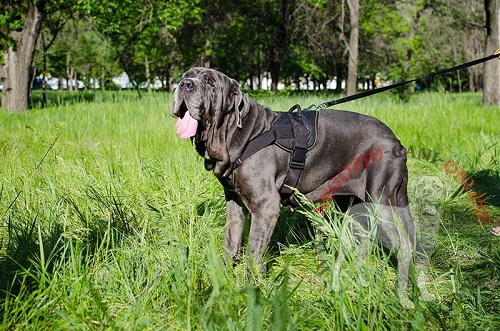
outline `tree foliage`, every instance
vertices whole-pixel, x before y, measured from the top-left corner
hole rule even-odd
[[[27,4],[31,2],[43,7],[45,17],[37,50],[37,75],[47,70],[56,76],[83,80],[88,88],[98,87],[105,88],[111,77],[125,70],[138,89],[150,86],[153,80],[161,82],[164,89],[169,89],[180,73],[192,66],[210,66],[221,70],[253,89],[261,88],[265,78],[271,79],[274,91],[280,82],[297,89],[311,81],[315,88],[332,88],[329,82],[346,80],[349,55],[350,14],[347,0],[261,0],[230,2],[219,0],[178,0],[174,1],[128,0],[19,1],[5,0],[0,7],[0,49],[4,55],[9,45],[14,45],[12,32],[22,29],[27,9]],[[486,19],[484,4],[474,1],[446,1],[360,0],[358,81],[372,87],[376,75],[388,82],[417,77],[442,68],[483,56],[485,51]],[[424,88],[474,91],[482,88],[482,71],[480,66],[446,77],[436,77],[433,81],[421,83]]]

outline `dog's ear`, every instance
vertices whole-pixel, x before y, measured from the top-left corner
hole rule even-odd
[[[205,82],[206,86],[207,99],[204,103],[207,112],[207,116],[206,139],[206,159],[210,159],[214,174],[219,177],[227,177],[232,170],[232,166],[231,162],[241,155],[242,149],[251,131],[243,129],[243,122],[250,111],[251,104],[248,98],[241,90],[237,81],[226,76],[221,73],[213,71],[208,71],[204,73],[209,80]]]
[[[231,79],[231,87],[230,91],[231,95],[233,104],[234,111],[236,115],[236,117],[237,127],[241,129],[242,127],[242,119],[246,114],[247,110],[245,106],[246,100],[246,95],[240,90],[239,83],[235,80]]]
[[[222,93],[219,91],[223,86],[220,81],[220,74],[211,70],[206,69],[199,72],[198,77],[203,87],[203,92],[201,96],[203,99],[202,116],[203,120],[207,126],[215,125],[215,127],[219,127],[224,119],[224,103],[222,97]]]
[[[237,123],[237,127],[241,129],[242,127],[242,110],[244,105],[243,100],[243,95],[239,88],[235,91],[231,93],[233,93],[234,103],[234,110],[236,114]]]
[[[214,174],[219,177],[228,175],[228,169],[230,169],[229,158],[226,141],[226,134],[228,130],[228,114],[232,106],[230,98],[230,84],[227,77],[218,72],[206,69],[203,73],[202,81],[205,86],[205,94],[204,106],[206,114],[207,125],[206,130],[206,159],[210,159],[210,166],[213,167]]]

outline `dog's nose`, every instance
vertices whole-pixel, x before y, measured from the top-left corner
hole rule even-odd
[[[192,79],[187,78],[182,80],[181,80],[179,84],[179,87],[181,90],[192,91],[194,87],[194,83]]]

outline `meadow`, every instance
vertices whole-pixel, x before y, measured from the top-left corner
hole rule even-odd
[[[35,107],[29,113],[11,114],[0,110],[0,330],[314,330],[500,330],[500,238],[488,233],[492,227],[500,224],[500,109],[482,107],[480,94],[423,93],[412,95],[408,102],[400,102],[389,93],[344,104],[337,107],[374,116],[386,123],[412,152],[408,159],[410,179],[409,190],[415,219],[422,219],[423,210],[432,205],[435,234],[428,280],[428,290],[436,296],[435,301],[421,302],[416,286],[410,285],[410,296],[416,309],[402,309],[395,292],[395,271],[392,257],[376,247],[360,271],[370,286],[361,286],[356,280],[360,267],[349,257],[342,270],[339,292],[333,290],[338,280],[332,278],[332,267],[338,253],[343,215],[331,207],[323,217],[313,212],[314,206],[308,204],[293,213],[284,209],[267,255],[268,272],[262,276],[246,260],[228,267],[222,265],[225,207],[222,188],[212,174],[205,170],[190,141],[178,139],[174,131],[175,121],[169,114],[172,95],[167,93],[145,94],[139,99],[135,94],[123,92],[95,93],[71,96],[61,93],[51,94],[51,101],[45,108]],[[255,97],[276,110],[286,111],[297,102],[304,106],[333,99],[328,93]],[[446,160],[453,160],[477,184],[466,191],[459,177],[444,168]],[[489,212],[489,220],[478,220],[478,207],[482,214]],[[428,178],[422,199],[419,183]]]

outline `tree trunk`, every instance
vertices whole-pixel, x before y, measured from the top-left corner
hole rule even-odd
[[[152,92],[151,79],[150,75],[149,62],[147,56],[144,61],[145,70],[146,84],[147,88],[147,92],[150,93]]]
[[[357,72],[358,64],[359,42],[359,0],[347,0],[350,12],[350,25],[351,27],[349,43],[349,59],[348,70],[347,93],[348,96],[355,94],[357,89]]]
[[[4,70],[5,79],[4,82],[2,100],[2,107],[6,108],[8,111],[17,112],[23,111],[29,109],[29,97],[31,89],[33,74],[32,68],[36,43],[41,30],[41,26],[44,16],[44,12],[37,7],[31,0],[29,4],[28,10],[22,31],[13,31],[8,35],[15,41],[15,46],[9,46],[4,56],[5,65]]]
[[[42,107],[45,107],[47,103],[46,83],[47,65],[47,48],[46,48],[44,35],[45,34],[41,33],[42,45],[42,52],[43,52],[42,56],[43,60],[42,69],[42,80],[41,84],[42,92]]]
[[[407,40],[413,41],[418,31],[421,17],[423,12],[430,7],[430,1],[426,0],[423,0],[416,4],[417,9],[415,15],[413,19],[409,36]],[[406,51],[406,56],[404,64],[403,80],[407,79],[409,75],[411,59],[412,59],[414,51],[410,43]]]
[[[73,72],[73,76],[74,88],[72,88],[76,91],[80,90],[79,89],[77,78],[77,72],[74,68],[72,71]]]
[[[278,84],[280,75],[281,63],[277,61],[273,61],[270,66],[269,69],[271,77],[271,91],[275,94],[278,90]]]
[[[278,24],[273,47],[272,48],[270,54],[270,58],[269,71],[271,75],[271,88],[272,92],[277,92],[281,69],[282,60],[290,43],[290,38],[289,31],[291,27],[293,11],[295,7],[295,0],[280,0],[280,11],[279,16],[280,23]]]
[[[464,44],[465,60],[467,63],[483,56],[484,46],[480,43],[482,33],[484,33],[482,28],[476,28],[469,33],[463,36],[462,46]],[[467,68],[468,75],[469,79],[468,90],[471,92],[475,92],[480,89],[480,86],[482,86],[481,80],[483,76],[482,73],[483,68],[479,66],[473,66]]]
[[[457,74],[457,78],[458,92],[461,93],[462,93],[462,83],[460,71],[459,69],[456,73]],[[456,46],[455,46],[456,44],[454,43],[452,48],[454,60],[455,63],[458,63],[458,52]],[[453,91],[453,87],[452,90],[450,91]]]
[[[68,51],[66,55],[66,67],[67,85],[67,90],[68,92],[73,90],[73,86],[72,81],[73,73],[72,68],[70,64],[70,52]]]
[[[500,105],[500,60],[492,60],[484,63],[483,86],[483,105]],[[500,38],[500,0],[485,0],[487,37],[486,42],[486,54],[493,54],[499,46]]]

